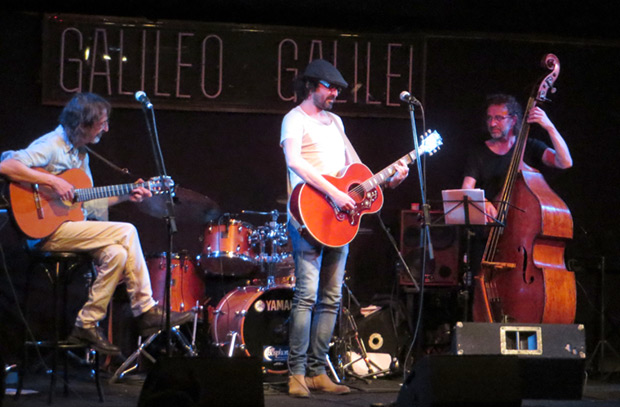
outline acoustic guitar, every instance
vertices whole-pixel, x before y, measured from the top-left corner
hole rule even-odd
[[[380,187],[396,172],[395,166],[400,159],[390,165],[374,175],[366,166],[360,163],[355,163],[347,166],[339,176],[323,175],[325,179],[331,183],[341,191],[349,194],[356,202],[355,208],[350,211],[343,211],[327,196],[311,185],[304,183],[298,184],[292,191],[289,204],[290,212],[294,219],[303,226],[312,238],[325,246],[336,247],[344,246],[353,240],[358,233],[361,217],[368,213],[375,213],[380,210],[383,204],[383,194]],[[422,138],[419,148],[421,154],[432,154],[438,150],[443,143],[440,135],[435,131],[428,131]],[[402,158],[409,166],[417,159],[415,149]]]
[[[9,186],[10,206],[15,220],[18,226],[24,234],[31,238],[38,239],[49,236],[63,223],[67,221],[83,221],[82,203],[91,200],[115,196],[128,195],[137,187],[143,187],[155,194],[167,192],[174,186],[174,182],[168,177],[154,177],[145,182],[107,186],[93,187],[90,179],[84,171],[79,169],[70,169],[57,176],[75,186],[73,202],[60,199],[51,188],[25,182],[11,182]],[[48,172],[40,168],[34,168],[35,170],[46,173]]]

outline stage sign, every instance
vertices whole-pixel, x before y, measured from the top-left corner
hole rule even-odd
[[[57,14],[45,14],[43,23],[42,92],[44,104],[63,105],[74,93],[85,91],[98,93],[112,102],[115,107],[140,107],[133,97],[136,91],[144,89],[156,109],[212,111],[285,113],[297,103],[291,85],[293,79],[311,60],[323,58],[336,65],[350,85],[339,97],[337,110],[340,115],[376,117],[408,117],[407,110],[399,100],[399,93],[406,90],[423,100],[423,75],[424,57],[423,36],[402,36],[371,33],[357,33],[323,29],[157,20],[135,18]]]

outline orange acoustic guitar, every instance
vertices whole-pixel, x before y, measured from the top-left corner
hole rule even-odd
[[[383,204],[383,196],[380,186],[384,183],[396,172],[395,166],[399,159],[375,175],[364,165],[359,163],[352,164],[345,168],[343,174],[337,177],[327,175],[323,176],[341,191],[346,192],[357,202],[354,209],[350,211],[343,211],[327,196],[309,184],[303,183],[298,184],[292,191],[290,199],[290,212],[296,221],[305,227],[310,236],[323,245],[333,247],[343,246],[352,241],[358,232],[361,216],[367,213],[375,213],[380,210]],[[421,154],[427,153],[431,154],[438,150],[442,143],[442,139],[437,132],[429,130],[423,138],[419,147]],[[414,149],[402,158],[409,165],[416,161],[416,153]]]
[[[174,182],[168,177],[154,177],[147,182],[97,187],[93,187],[90,179],[84,171],[79,169],[71,169],[57,175],[77,188],[74,191],[74,201],[61,200],[49,187],[23,182],[11,182],[9,188],[10,204],[15,221],[24,234],[32,238],[38,239],[46,237],[53,233],[61,224],[67,221],[83,221],[82,202],[90,200],[130,194],[132,190],[138,187],[145,187],[155,194],[162,193],[168,191],[174,186]],[[40,168],[33,169],[46,173],[48,172]]]

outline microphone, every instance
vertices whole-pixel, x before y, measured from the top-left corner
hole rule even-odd
[[[143,107],[147,108],[148,109],[152,109],[153,107],[152,103],[151,103],[146,94],[144,91],[137,91],[135,94],[135,99],[143,105]],[[401,100],[402,98],[402,93],[401,95]]]
[[[407,91],[402,91],[400,94],[400,100],[406,103],[413,104],[420,106],[421,106],[421,102],[418,100],[412,95]]]

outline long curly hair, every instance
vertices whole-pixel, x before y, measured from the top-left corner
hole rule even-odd
[[[59,117],[59,122],[63,127],[70,141],[74,144],[84,137],[85,129],[89,128],[102,119],[105,114],[111,115],[111,106],[109,102],[99,95],[92,93],[85,92],[76,94],[67,104],[64,108]]]

